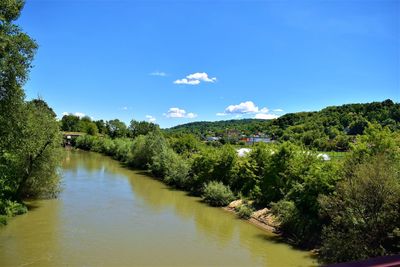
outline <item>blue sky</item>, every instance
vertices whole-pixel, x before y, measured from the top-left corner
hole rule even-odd
[[[17,23],[38,42],[39,48],[29,80],[25,87],[28,99],[41,95],[61,118],[63,112],[85,114],[97,119],[154,120],[164,128],[192,121],[240,118],[271,118],[290,112],[317,110],[332,105],[377,101],[389,99],[400,102],[400,1],[186,1],[56,1],[28,0]]]

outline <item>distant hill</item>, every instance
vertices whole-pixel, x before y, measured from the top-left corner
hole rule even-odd
[[[225,137],[234,131],[244,135],[265,134],[279,141],[291,141],[301,143],[307,146],[321,150],[335,150],[340,151],[347,150],[349,143],[357,134],[362,134],[369,123],[376,123],[384,126],[388,126],[392,131],[400,131],[400,103],[395,103],[391,100],[386,100],[382,102],[375,102],[360,104],[348,104],[340,106],[331,106],[315,112],[302,112],[286,114],[276,119],[271,120],[249,119],[217,121],[215,122],[194,122],[180,125],[164,130],[168,133],[176,134],[183,133],[191,133],[201,137],[210,136],[216,136]]]
[[[258,119],[242,119],[238,120],[226,120],[211,122],[207,121],[203,121],[193,122],[176,126],[165,130],[171,133],[190,133],[200,135],[215,135],[220,136],[224,134],[228,130],[235,130],[242,131],[245,135],[245,133],[252,134],[256,132],[262,132],[267,130],[267,126],[268,124],[266,120]]]

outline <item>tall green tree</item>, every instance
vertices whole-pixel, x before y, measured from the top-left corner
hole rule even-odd
[[[107,131],[108,135],[112,138],[118,138],[127,137],[128,133],[128,131],[127,127],[124,122],[121,121],[117,119],[115,119],[106,122]]]
[[[0,138],[0,213],[5,210],[3,205],[10,205],[11,201],[19,201],[26,197],[45,197],[55,195],[58,191],[58,180],[57,167],[59,163],[59,148],[61,142],[58,123],[56,120],[54,111],[42,100],[38,99],[25,103],[24,98],[24,91],[22,87],[28,78],[30,68],[37,46],[35,42],[17,26],[13,23],[19,16],[24,4],[22,0],[5,0],[0,2]]]
[[[151,122],[141,121],[131,120],[130,124],[128,128],[129,132],[129,135],[133,138],[134,138],[140,135],[145,135],[149,133],[160,129],[158,125]]]

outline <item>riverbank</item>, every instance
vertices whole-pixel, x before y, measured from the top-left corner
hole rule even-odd
[[[251,213],[250,218],[247,219],[243,218],[242,219],[247,221],[252,224],[266,231],[276,233],[277,228],[279,224],[278,223],[276,218],[267,207],[263,209],[257,210]],[[222,208],[227,211],[235,214],[239,216],[237,211],[240,206],[244,205],[243,200],[239,199],[239,200],[232,201],[228,206]]]
[[[299,250],[282,242],[277,242],[276,235],[258,228],[243,220],[236,219],[236,216],[220,208],[214,208],[204,204],[199,197],[189,196],[185,191],[175,190],[142,171],[136,171],[126,167],[119,162],[98,153],[71,150],[65,152],[65,159],[62,164],[63,180],[63,190],[58,199],[34,201],[34,207],[27,214],[13,218],[6,227],[0,228],[0,266],[23,266],[27,265],[44,267],[59,266],[206,266],[252,266],[256,267],[269,266],[274,267],[317,266],[317,261],[306,251]]]

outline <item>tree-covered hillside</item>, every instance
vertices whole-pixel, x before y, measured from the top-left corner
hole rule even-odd
[[[391,100],[386,100],[382,102],[376,102],[361,104],[348,104],[340,106],[334,106],[328,107],[317,112],[303,112],[286,114],[279,118],[272,120],[247,119],[211,122],[195,122],[176,126],[166,130],[169,133],[193,133],[203,137],[215,135],[221,137],[225,137],[234,131],[240,132],[236,136],[247,135],[264,134],[269,136],[278,141],[290,141],[303,144],[311,148],[328,151],[346,151],[356,135],[362,135],[368,123],[377,123],[383,126],[388,126],[390,129],[395,131],[400,129],[400,103],[395,103]]]

